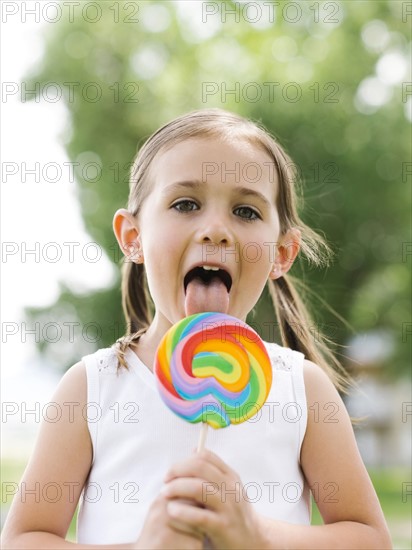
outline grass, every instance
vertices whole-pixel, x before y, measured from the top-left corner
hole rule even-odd
[[[412,512],[412,496],[411,475],[408,469],[393,468],[384,470],[372,469],[368,470],[376,490],[392,536],[395,550],[406,550],[412,548],[411,522]],[[8,460],[4,460],[1,467],[1,507],[2,525],[13,497],[12,493],[13,483],[19,483],[26,464]],[[67,540],[75,541],[77,509],[73,518],[67,536]],[[319,525],[323,523],[317,507],[313,503],[312,516],[312,524]]]

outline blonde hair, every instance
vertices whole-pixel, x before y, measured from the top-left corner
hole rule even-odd
[[[277,203],[281,235],[293,228],[299,229],[301,233],[301,253],[314,265],[328,264],[332,253],[324,239],[300,220],[297,209],[297,170],[291,159],[275,139],[259,124],[232,113],[219,109],[204,109],[194,111],[179,117],[166,124],[149,137],[140,150],[134,160],[131,171],[128,210],[134,216],[138,215],[143,202],[150,191],[150,183],[149,169],[157,154],[171,148],[178,143],[194,137],[211,137],[244,139],[264,150],[273,160],[278,172],[279,188]],[[319,365],[329,376],[338,389],[345,391],[348,379],[346,373],[329,346],[332,342],[317,330],[315,343],[311,330],[314,324],[296,288],[301,292],[306,290],[303,284],[290,275],[285,275],[277,280],[268,280],[268,289],[272,299],[283,345],[303,353],[306,358]],[[115,346],[119,364],[127,368],[125,357],[125,350],[147,330],[153,318],[154,307],[149,294],[144,265],[125,261],[122,268],[122,304],[127,326],[127,334],[118,339]]]

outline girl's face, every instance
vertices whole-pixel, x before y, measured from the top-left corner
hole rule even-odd
[[[201,311],[220,311],[244,320],[259,298],[278,257],[279,221],[276,205],[278,181],[274,163],[265,152],[245,140],[235,140],[229,143],[219,138],[193,138],[180,143],[158,155],[152,164],[149,177],[152,187],[143,204],[136,223],[138,234],[137,239],[143,254],[150,292],[156,307],[155,325],[162,332],[187,315]],[[202,266],[219,268],[218,272]]]

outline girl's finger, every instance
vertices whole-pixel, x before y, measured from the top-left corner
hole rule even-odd
[[[187,506],[176,501],[176,503],[171,501],[170,504],[174,504],[171,508],[171,514],[167,511],[169,518],[168,523],[170,527],[180,532],[194,536],[200,540],[204,540],[204,534],[197,528],[193,526],[188,523],[183,522],[180,518],[173,515],[173,510],[177,510],[177,512]]]
[[[216,465],[215,461],[211,460],[209,455],[207,455],[202,452],[192,456],[181,462],[174,464],[167,473],[163,481],[167,482],[178,477],[197,477],[218,482],[227,475],[227,472],[222,470],[222,468]]]
[[[187,529],[191,529],[194,532],[202,534],[208,533],[209,536],[213,536],[214,533],[218,532],[224,528],[220,515],[208,509],[195,507],[181,503],[177,501],[170,501],[167,506],[167,512],[169,516],[169,525],[177,530],[188,532]]]
[[[214,465],[218,469],[220,470],[222,474],[226,475],[233,472],[232,468],[225,463],[218,455],[207,449],[203,449],[203,450],[197,453],[198,456]]]
[[[163,495],[168,499],[184,499],[198,503],[202,507],[206,506],[213,510],[217,510],[222,501],[221,494],[221,486],[217,483],[210,482],[197,478],[177,478],[172,480],[163,487],[161,491]]]
[[[172,480],[163,486],[160,493],[167,499],[185,499],[194,501],[200,505],[202,505],[202,497],[204,480],[199,478],[187,477],[180,477]]]

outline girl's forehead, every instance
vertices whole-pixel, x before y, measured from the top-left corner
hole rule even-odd
[[[273,171],[275,164],[273,159],[265,149],[259,143],[254,143],[247,139],[238,137],[232,138],[220,136],[210,136],[204,137],[200,136],[186,139],[161,150],[152,161],[152,174],[166,170],[169,174],[175,170],[181,172],[192,171],[213,173],[213,163],[219,168],[231,168],[243,171],[248,170],[252,171],[253,165],[261,171]]]
[[[233,139],[214,137],[199,137],[181,141],[159,153],[154,159],[150,168],[152,186],[152,190],[164,188],[173,182],[186,181],[194,181],[215,184],[224,183],[244,188],[258,188],[263,191],[270,201],[275,201],[279,184],[276,166],[272,157],[263,148],[247,139]]]

